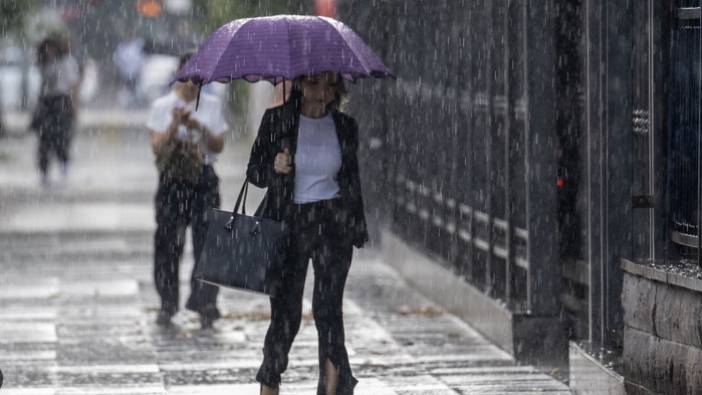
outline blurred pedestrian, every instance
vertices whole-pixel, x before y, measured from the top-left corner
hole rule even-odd
[[[208,209],[220,206],[219,180],[213,166],[224,145],[224,134],[228,127],[222,112],[222,103],[214,96],[203,92],[199,98],[199,107],[195,110],[199,87],[191,83],[175,82],[170,93],[154,101],[151,108],[147,126],[150,132],[151,144],[159,171],[159,181],[155,201],[157,227],[154,239],[154,281],[161,300],[161,306],[156,323],[163,326],[170,325],[172,316],[177,312],[179,305],[179,265],[184,246],[186,227],[191,227],[194,254],[196,265],[204,244],[206,234]],[[186,308],[199,314],[202,327],[207,329],[221,316],[216,304],[218,287],[191,279],[191,292],[186,304]],[[179,69],[185,64],[190,54],[180,57]]]
[[[144,47],[145,43],[143,39],[135,35],[131,30],[127,35],[124,41],[119,43],[113,54],[113,60],[117,68],[119,78],[122,84],[122,89],[119,94],[120,106],[125,107],[133,106],[139,104],[139,97],[137,93],[137,87],[145,61]]]
[[[362,199],[357,158],[358,136],[356,121],[338,109],[345,90],[343,79],[336,73],[323,73],[297,79],[287,103],[265,111],[252,151],[247,171],[248,180],[255,185],[267,188],[266,197],[256,215],[285,222],[290,231],[281,285],[270,299],[271,319],[263,350],[264,358],[256,378],[261,384],[261,395],[277,394],[282,374],[287,368],[288,354],[301,323],[302,300],[308,261],[312,260],[315,276],[313,298],[313,312],[318,335],[320,377],[317,391],[319,395],[351,395],[357,381],[352,375],[345,344],[342,308],[343,293],[352,258],[353,247],[362,247],[368,239]]]
[[[41,83],[38,101],[33,113],[30,128],[36,131],[38,135],[38,164],[41,176],[41,181],[44,186],[49,185],[49,167],[51,155],[55,155],[58,160],[63,178],[67,178],[73,125],[78,113],[79,100],[80,72],[79,66],[70,53],[70,47],[68,39],[61,35],[53,35],[41,41],[37,48],[37,61],[41,76]]]

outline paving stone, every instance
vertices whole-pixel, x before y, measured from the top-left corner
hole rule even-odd
[[[48,278],[13,278],[11,283],[8,275],[4,280],[0,280],[0,299],[7,301],[15,299],[46,299],[54,297],[59,294],[59,282],[57,278],[50,277]]]
[[[34,386],[30,388],[3,388],[3,395],[56,395],[58,391],[54,388],[43,388],[38,386]]]
[[[49,387],[56,388],[56,377],[53,369],[55,363],[46,364],[45,362],[41,364],[23,365],[15,365],[11,363],[0,365],[0,369],[2,369],[4,378],[3,387],[0,391],[5,395],[6,389],[21,388],[35,388],[40,389]]]
[[[7,322],[0,323],[0,343],[24,343],[47,342],[56,342],[57,340],[56,332],[54,323],[26,322],[27,321],[19,322],[5,321]]]
[[[164,395],[166,393],[162,385],[150,385],[128,386],[121,385],[115,387],[103,385],[88,385],[88,386],[60,388],[55,395]]]

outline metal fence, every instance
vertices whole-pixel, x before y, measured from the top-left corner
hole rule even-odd
[[[671,136],[669,150],[669,174],[671,211],[670,215],[673,240],[680,244],[696,248],[698,231],[698,158],[700,115],[700,97],[702,64],[700,62],[700,9],[698,0],[678,1],[671,43],[671,93],[669,111]]]
[[[363,164],[370,210],[379,214],[392,231],[414,246],[435,257],[466,280],[517,313],[557,315],[561,272],[558,254],[557,198],[556,193],[558,140],[555,131],[554,39],[552,26],[554,7],[551,1],[503,0],[404,1],[341,1],[340,15],[374,46],[399,78],[393,82],[362,82],[352,90],[351,112],[358,117],[366,142]]]
[[[700,119],[701,59],[700,0],[663,2],[656,0],[457,0],[429,1],[348,0],[340,2],[340,15],[377,49],[398,77],[398,81],[363,82],[354,88],[350,111],[359,118],[366,144],[362,150],[366,193],[375,216],[413,246],[433,256],[457,274],[515,312],[538,314],[562,313],[570,328],[570,338],[588,341],[594,346],[622,347],[621,258],[647,262],[669,258],[675,252],[668,240],[696,247],[700,213]]]

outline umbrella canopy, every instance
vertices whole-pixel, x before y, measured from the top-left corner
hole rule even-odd
[[[211,34],[192,57],[177,73],[176,79],[180,81],[191,81],[199,85],[216,81],[221,83],[241,78],[251,82],[267,80],[275,84],[301,76],[327,72],[337,72],[350,82],[362,77],[392,77],[391,73],[372,51],[354,31],[339,21],[327,17],[291,15],[238,19],[224,25]]]

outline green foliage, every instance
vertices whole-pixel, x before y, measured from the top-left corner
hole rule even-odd
[[[19,34],[24,24],[24,19],[32,10],[36,8],[36,0],[0,0],[0,35],[5,36],[9,34]]]

